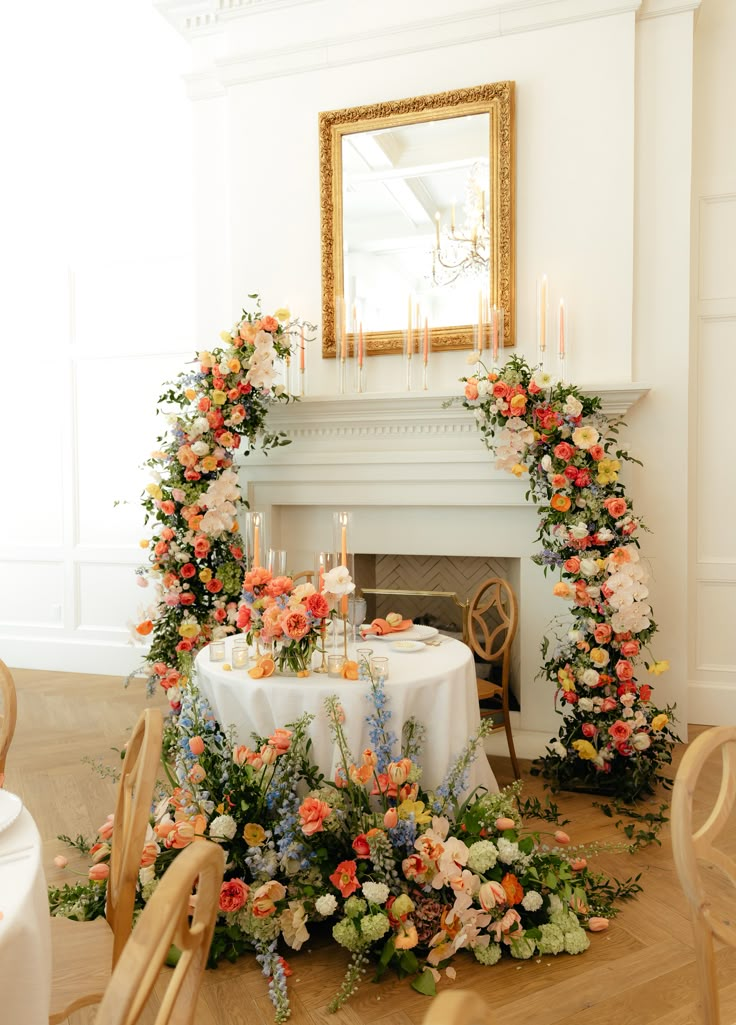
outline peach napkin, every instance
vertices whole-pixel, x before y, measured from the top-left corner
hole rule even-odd
[[[413,626],[413,621],[410,619],[401,620],[397,625],[393,626],[385,619],[377,618],[368,626],[363,627],[362,631],[363,635],[374,634],[381,636],[387,634],[404,631]]]

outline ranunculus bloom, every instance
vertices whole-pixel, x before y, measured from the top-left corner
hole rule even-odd
[[[628,723],[627,723],[622,720],[616,720],[609,728],[609,736],[616,742],[622,742],[627,740],[631,734],[632,730]]]
[[[343,898],[347,898],[353,893],[361,887],[356,877],[356,872],[357,866],[355,861],[351,860],[347,860],[338,864],[335,872],[328,877],[332,883],[340,892]]]
[[[219,896],[219,910],[226,913],[238,911],[244,906],[248,898],[250,890],[249,886],[240,879],[233,879],[222,883]]]
[[[327,803],[315,798],[306,798],[299,808],[299,814],[301,821],[301,828],[303,833],[308,836],[323,830],[323,825],[324,821],[331,813],[331,808]]]
[[[604,500],[603,504],[611,517],[615,519],[621,518],[627,512],[627,504],[624,498],[618,497],[610,497]]]

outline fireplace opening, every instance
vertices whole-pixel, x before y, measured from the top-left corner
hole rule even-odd
[[[466,556],[406,555],[386,554],[355,554],[355,578],[358,589],[430,591],[454,592],[461,604],[471,598],[483,582],[490,577],[499,577],[511,583],[519,601],[518,588],[513,583],[518,577],[518,559]],[[463,640],[463,608],[451,598],[444,597],[392,595],[377,595],[366,593],[367,621],[396,612],[418,624],[428,625],[453,638]],[[519,710],[518,658],[517,641],[512,649],[509,698],[512,710]],[[475,655],[476,674],[479,679],[496,679],[501,668],[489,664]]]

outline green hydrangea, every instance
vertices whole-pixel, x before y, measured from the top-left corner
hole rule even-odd
[[[485,947],[472,947],[474,956],[478,962],[484,965],[494,965],[500,960],[502,952],[500,944],[492,943]]]
[[[233,561],[228,561],[217,566],[217,577],[223,582],[223,594],[236,596],[240,594],[242,583],[242,571],[239,565]]]
[[[387,915],[378,913],[363,918],[360,923],[363,940],[367,944],[375,942],[383,937],[390,928],[390,924]]]
[[[486,840],[482,840],[471,845],[469,849],[467,865],[470,870],[475,873],[483,874],[495,866],[498,856],[498,852],[495,846],[491,841]]]
[[[349,918],[358,918],[366,912],[368,907],[366,901],[354,895],[348,898],[344,906],[345,915]]]
[[[280,923],[278,914],[263,918],[254,916],[248,906],[238,912],[234,923],[251,939],[269,942],[277,937],[280,932]]]
[[[579,923],[575,915],[570,912],[563,907],[551,913],[550,918],[551,923],[558,926],[565,935],[570,932],[580,929]]]
[[[534,941],[523,936],[521,939],[511,941],[510,946],[510,953],[513,958],[524,960],[531,958],[535,952],[536,948]]]
[[[572,954],[578,954],[587,950],[590,944],[590,940],[584,929],[579,927],[564,934],[564,948],[567,953]]]
[[[361,937],[354,922],[348,918],[344,918],[334,925],[332,931],[333,938],[342,946],[354,953],[359,950],[362,945]]]
[[[156,878],[143,885],[141,893],[143,900],[147,903],[151,898],[158,884],[159,880]]]
[[[558,925],[552,923],[548,924],[543,924],[540,928],[542,935],[538,942],[538,947],[541,954],[547,954],[556,955],[563,951],[565,947],[565,937],[562,931]]]

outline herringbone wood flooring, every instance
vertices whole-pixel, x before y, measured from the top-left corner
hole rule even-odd
[[[622,877],[641,873],[644,895],[627,905],[607,933],[593,935],[591,949],[580,957],[546,957],[522,963],[506,960],[491,969],[482,969],[469,957],[457,958],[458,979],[453,985],[474,989],[488,1001],[502,1025],[614,1025],[636,1021],[638,1025],[686,1025],[699,1022],[692,937],[686,911],[673,866],[668,831],[664,831],[661,848],[651,847],[638,855],[608,854],[598,859],[601,867]],[[56,834],[92,833],[112,808],[114,784],[98,777],[81,760],[85,754],[115,763],[113,747],[120,747],[145,700],[140,685],[125,690],[117,678],[16,670],[19,699],[18,729],[9,759],[6,787],[21,795],[37,821],[44,840],[46,870],[49,881],[74,880],[73,871],[55,869],[52,857],[62,849]],[[288,957],[295,973],[290,981],[293,1025],[362,1025],[419,1025],[428,1001],[392,977],[375,986],[368,979],[344,1010],[331,1017],[325,1007],[340,983],[347,956],[333,944],[316,940],[303,951]],[[273,1020],[265,982],[254,959],[248,958],[205,974],[196,1025],[266,1025]],[[571,824],[566,827],[575,841],[616,840],[621,836],[585,795],[560,795],[556,800]],[[719,951],[723,1021],[736,1021],[736,952]],[[87,1009],[72,1016],[71,1025],[92,1025],[95,1009]],[[510,781],[509,765],[500,758],[493,766],[501,782]],[[525,794],[544,794],[539,781],[530,778]],[[736,828],[731,826],[729,840],[736,843]],[[81,873],[85,865],[72,863]]]

